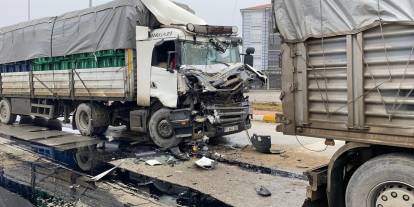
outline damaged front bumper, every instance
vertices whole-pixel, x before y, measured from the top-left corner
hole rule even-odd
[[[175,130],[175,136],[182,138],[191,137],[196,139],[204,136],[211,137],[217,137],[237,133],[251,128],[251,113],[249,101],[245,94],[248,91],[250,83],[257,79],[261,80],[264,84],[267,80],[267,77],[250,66],[239,63],[238,64],[230,65],[216,73],[207,73],[202,70],[190,67],[184,67],[180,70],[181,74],[179,81],[179,90],[180,98],[179,105],[185,109],[174,110],[171,114],[171,122]]]
[[[204,114],[202,117],[198,111],[194,111],[190,109],[182,109],[171,111],[171,122],[175,130],[175,136],[182,138],[200,138],[204,136],[213,137],[228,135],[240,132],[251,128],[251,124],[250,117],[251,117],[250,108],[247,101],[243,103],[227,105],[212,105],[205,107]]]

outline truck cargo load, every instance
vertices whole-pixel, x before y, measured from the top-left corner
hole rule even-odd
[[[316,38],[350,34],[354,34],[378,26],[380,22],[387,23],[406,23],[411,24],[414,20],[414,2],[410,0],[385,0],[381,1],[375,0],[351,0],[343,1],[337,0],[331,1],[309,0],[274,0],[273,8],[277,26],[285,41],[294,42],[300,42],[312,37]]]

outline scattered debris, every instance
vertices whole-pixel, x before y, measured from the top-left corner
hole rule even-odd
[[[214,169],[216,167],[217,163],[217,162],[213,160],[206,157],[202,157],[202,158],[195,162],[195,164],[201,168],[206,169]]]
[[[153,159],[151,160],[147,160],[145,163],[151,166],[162,165],[162,163],[157,160]]]
[[[271,149],[270,152],[271,154],[280,155],[284,154],[286,151],[283,149]]]
[[[120,167],[120,166],[126,161],[122,162],[110,169],[92,178],[91,177],[91,181],[92,181],[96,182],[100,180],[110,173],[114,171],[116,169]]]
[[[263,186],[260,186],[260,187],[256,189],[257,194],[264,197],[268,197],[272,195],[272,194],[268,189]]]
[[[234,150],[243,149],[247,147],[249,145],[234,144],[228,144],[224,145],[224,147]]]
[[[157,154],[157,151],[153,150],[154,151],[149,151],[137,153],[135,153],[135,155],[137,158],[141,157],[145,157],[155,155]]]
[[[190,158],[188,154],[181,152],[182,151],[178,148],[180,147],[173,147],[175,148],[171,148],[170,151],[173,156],[178,159],[182,161],[186,161],[190,160]]]
[[[174,157],[170,156],[166,162],[167,162],[167,164],[173,167],[174,167],[175,164],[176,166],[177,161]]]
[[[255,147],[256,151],[263,153],[270,154],[271,142],[271,137],[269,136],[262,136],[255,134],[253,134],[253,136],[251,138],[252,145]]]

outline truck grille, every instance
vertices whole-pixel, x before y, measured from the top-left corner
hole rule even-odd
[[[247,118],[249,114],[249,105],[244,103],[243,104],[225,105],[218,105],[208,106],[207,109],[208,110],[210,115],[214,117],[213,125],[214,124],[220,124],[237,123],[244,122]],[[210,122],[212,121],[211,119]]]

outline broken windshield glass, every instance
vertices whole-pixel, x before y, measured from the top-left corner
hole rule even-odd
[[[238,46],[230,45],[224,53],[216,49],[216,47],[211,43],[196,44],[194,43],[187,42],[183,43],[182,50],[182,65],[206,65],[223,64],[227,65],[228,64],[239,63],[241,60]]]

